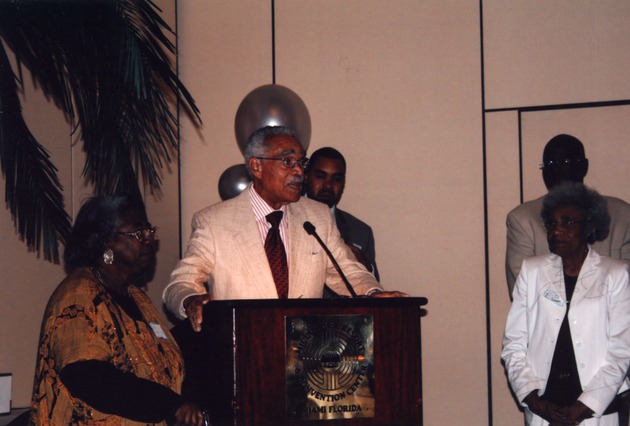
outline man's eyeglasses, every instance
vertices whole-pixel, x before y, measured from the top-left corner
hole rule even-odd
[[[150,225],[146,228],[131,232],[116,232],[117,235],[123,235],[132,237],[136,238],[139,242],[147,242],[156,240],[156,235],[157,227]]]
[[[582,163],[583,159],[578,158],[574,159],[566,158],[562,158],[564,159],[559,159],[543,161],[543,163],[539,165],[541,170],[547,168],[567,168],[572,166],[576,166]]]
[[[294,167],[297,164],[301,169],[306,169],[309,163],[309,159],[307,157],[303,157],[298,159],[288,156],[283,157],[254,157],[262,160],[271,160],[282,161],[283,166],[290,169]]]
[[[549,222],[546,222],[543,224],[546,231],[551,231],[557,228],[565,229],[565,230],[571,227],[576,224],[580,224],[586,222],[584,220],[575,219],[571,218],[557,222],[553,221]]]

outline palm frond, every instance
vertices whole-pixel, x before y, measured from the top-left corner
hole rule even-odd
[[[17,85],[5,51],[0,43],[0,167],[6,182],[5,199],[20,238],[25,241],[30,249],[39,252],[43,248],[45,259],[59,263],[58,239],[65,242],[70,230],[70,217],[65,211],[61,185],[56,174],[57,170],[50,160],[48,153],[35,139],[28,129],[21,115],[21,107],[17,93]]]
[[[175,73],[169,59],[175,49],[166,34],[173,32],[160,16],[158,8],[149,0],[67,0],[61,1],[5,0],[0,3],[0,36],[15,56],[19,65],[28,69],[37,85],[64,113],[69,120],[77,123],[86,156],[84,175],[94,187],[96,193],[139,192],[138,175],[151,191],[160,191],[162,167],[171,160],[177,149],[177,118],[172,111],[174,101],[198,124],[202,122],[193,99]],[[7,194],[21,191],[24,183],[7,178]],[[26,156],[21,160],[34,162],[30,168],[41,167],[44,160],[41,154]],[[38,206],[24,206],[19,198],[8,200],[11,209],[38,208]],[[57,178],[54,167],[42,176],[32,175],[31,179]],[[30,135],[31,145],[22,142],[23,149],[35,149],[38,144]],[[0,149],[7,149],[13,142],[5,137],[0,143]],[[8,128],[0,130],[0,136],[7,135],[14,122],[3,122]],[[47,195],[50,186],[41,186]],[[9,78],[8,71],[0,77]]]

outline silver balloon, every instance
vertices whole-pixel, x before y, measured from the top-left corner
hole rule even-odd
[[[239,195],[247,186],[251,179],[244,164],[232,165],[224,171],[220,177],[218,186],[220,198],[225,201]]]
[[[255,131],[266,126],[284,126],[293,129],[297,134],[300,142],[306,151],[310,142],[311,132],[311,122],[309,113],[304,102],[295,92],[283,86],[271,84],[261,86],[253,90],[243,99],[236,112],[235,125],[236,138],[240,151],[244,154],[248,138]]]

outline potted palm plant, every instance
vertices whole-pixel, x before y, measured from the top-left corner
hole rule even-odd
[[[22,86],[22,72],[25,67],[34,81],[76,127],[86,158],[83,174],[97,194],[124,192],[140,193],[140,185],[145,185],[152,192],[160,189],[160,168],[178,153],[178,121],[175,104],[200,125],[199,112],[192,97],[179,79],[170,61],[175,48],[168,36],[172,31],[160,15],[160,11],[151,0],[3,0],[0,4],[0,168],[5,181],[5,200],[19,236],[32,251],[42,252],[46,260],[59,262],[59,242],[63,243],[69,233],[71,220],[64,206],[62,186],[44,145],[33,136],[23,118],[18,92]],[[9,54],[14,55],[15,70],[11,65]]]

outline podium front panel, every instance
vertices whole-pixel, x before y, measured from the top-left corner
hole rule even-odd
[[[323,426],[346,425],[422,425],[421,350],[420,317],[425,298],[404,298],[388,299],[366,298],[345,299],[308,299],[213,301],[204,306],[204,319],[201,333],[195,333],[186,321],[173,330],[187,364],[183,394],[209,411],[212,425],[318,425]]]
[[[287,415],[289,421],[322,420],[369,417],[374,417],[374,380],[373,345],[374,339],[372,315],[304,315],[285,318],[286,330],[285,334],[286,346],[286,383]]]

